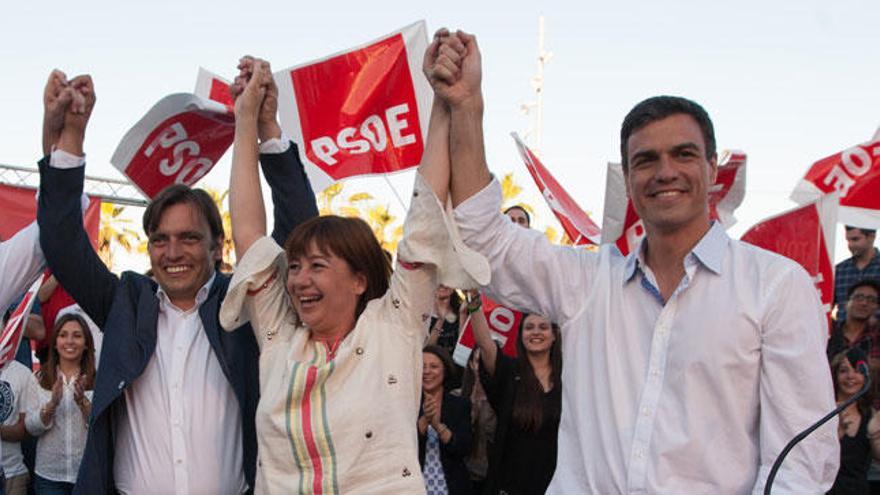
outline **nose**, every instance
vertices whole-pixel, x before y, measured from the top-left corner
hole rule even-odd
[[[183,252],[182,247],[178,240],[173,237],[167,241],[166,249],[165,254],[167,258],[176,259],[182,256]]]
[[[669,155],[665,153],[660,156],[656,170],[655,177],[656,180],[662,182],[669,182],[677,178],[678,172],[674,165],[673,161]]]

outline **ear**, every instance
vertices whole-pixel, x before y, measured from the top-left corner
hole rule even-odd
[[[717,178],[718,165],[717,164],[717,152],[708,160],[709,166],[709,184],[710,189],[713,184],[714,185]]]
[[[359,296],[365,293],[368,286],[366,274],[359,272],[354,274],[355,279],[353,286],[353,292]]]

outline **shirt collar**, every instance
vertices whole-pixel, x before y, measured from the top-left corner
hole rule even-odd
[[[212,274],[208,281],[201,287],[197,293],[195,301],[195,308],[200,307],[203,302],[207,299],[210,289],[216,277],[216,270],[212,272]],[[157,292],[156,294],[159,301],[160,309],[165,309],[169,305],[174,306],[161,286],[158,286]]]
[[[726,248],[730,239],[720,222],[713,221],[708,231],[688,255],[696,259],[705,267],[716,274],[720,274]],[[640,265],[645,265],[644,254],[647,238],[643,238],[635,250],[629,253],[625,262],[623,282],[625,284],[632,279]]]

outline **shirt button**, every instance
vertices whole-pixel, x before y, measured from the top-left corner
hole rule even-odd
[[[649,416],[650,414],[650,409],[646,407],[642,409],[642,414],[645,416]]]
[[[177,459],[176,462],[177,464],[181,464],[183,463],[182,459]]]
[[[660,374],[659,370],[655,368],[656,369],[652,369],[650,373],[652,377],[653,376],[656,377],[660,375]]]
[[[404,477],[408,477],[412,474],[408,468],[404,467],[402,471],[402,476]]]
[[[644,457],[644,451],[642,450],[638,450],[636,453],[636,458],[641,459],[645,458]]]
[[[361,347],[357,347],[355,351],[356,354],[359,355],[363,355],[364,353],[364,349]]]
[[[393,374],[388,376],[387,383],[390,385],[396,384],[397,383],[397,379],[395,375],[394,376]]]
[[[396,310],[398,307],[399,309],[400,303],[401,305],[400,300],[395,298],[396,299],[392,299],[392,304]]]
[[[365,438],[369,439],[372,438],[373,434],[371,430],[369,430],[365,432]]]

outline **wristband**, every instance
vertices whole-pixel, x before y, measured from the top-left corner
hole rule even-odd
[[[476,300],[476,304],[468,303],[467,308],[467,310],[468,314],[472,314],[479,310],[482,306],[482,302],[481,298],[477,298]]]

